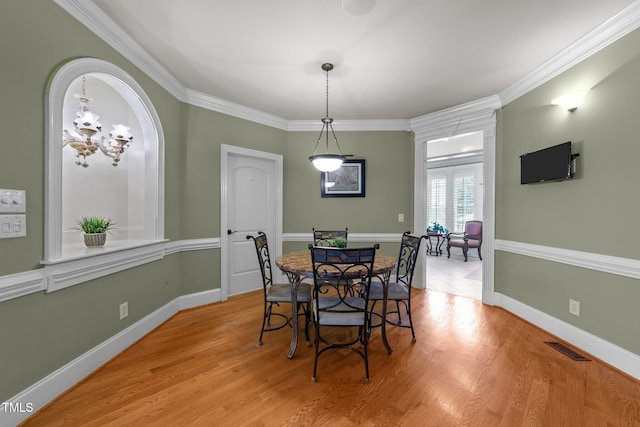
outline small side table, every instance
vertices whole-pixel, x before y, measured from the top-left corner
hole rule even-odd
[[[448,235],[440,232],[428,232],[427,235],[428,238],[427,243],[427,253],[431,255],[435,255],[437,256],[442,255],[442,246]]]

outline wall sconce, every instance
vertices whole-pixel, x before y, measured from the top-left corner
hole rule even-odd
[[[585,96],[588,91],[586,90],[560,96],[552,100],[551,104],[560,106],[570,112],[574,112],[581,104]]]

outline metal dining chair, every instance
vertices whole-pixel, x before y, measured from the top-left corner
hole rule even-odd
[[[375,255],[379,245],[371,247],[354,249],[321,247],[309,245],[312,261],[314,285],[312,291],[315,332],[315,354],[312,381],[317,381],[318,356],[331,349],[349,349],[364,359],[366,383],[370,381],[368,359],[368,326],[369,318],[368,309],[369,295]],[[328,332],[330,328],[357,328],[357,334],[337,336]],[[344,286],[347,280],[351,281],[351,287]],[[355,294],[345,291],[348,289],[356,290]]]
[[[396,270],[396,280],[388,283],[387,304],[388,308],[390,302],[395,302],[395,309],[386,311],[386,319],[381,319],[380,323],[370,326],[375,327],[381,326],[381,322],[385,321],[389,324],[399,327],[410,328],[412,335],[412,342],[416,341],[411,312],[411,299],[412,281],[418,253],[422,239],[428,238],[425,236],[412,236],[408,230],[402,236]],[[370,316],[382,317],[382,315],[373,311],[377,302],[384,300],[383,285],[380,281],[374,281],[371,285],[369,300],[373,302],[371,308]],[[406,314],[407,321],[403,321],[401,306],[402,305]],[[397,316],[394,320],[393,316]]]
[[[348,233],[348,229],[346,226],[344,230],[315,230],[315,228],[312,228],[313,232],[314,244],[316,246],[332,246],[332,240],[336,238],[341,238],[347,241]]]
[[[258,344],[263,345],[262,339],[264,332],[268,332],[278,330],[290,324],[290,322],[298,320],[284,314],[273,311],[273,306],[280,306],[281,303],[287,303],[292,304],[290,284],[273,283],[272,274],[272,265],[269,252],[267,236],[264,232],[258,232],[257,236],[248,235],[245,239],[251,239],[254,241],[263,282],[264,302],[263,320]],[[310,285],[305,283],[300,283],[297,293],[297,308],[296,313],[299,313],[302,307],[305,320],[305,326],[304,330],[307,341],[309,341],[308,327],[310,320],[310,308],[311,298]],[[271,326],[271,316],[275,316],[283,318],[282,322],[275,326]]]

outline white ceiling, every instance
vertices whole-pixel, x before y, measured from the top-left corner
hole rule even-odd
[[[344,11],[339,0],[92,0],[103,11],[184,87],[288,120],[320,119],[325,113],[325,73],[321,68],[321,63],[330,62],[336,66],[329,74],[329,113],[338,120],[410,119],[500,93],[633,3],[626,0],[377,0],[374,9],[365,15],[353,16]],[[109,23],[115,33],[122,31]]]

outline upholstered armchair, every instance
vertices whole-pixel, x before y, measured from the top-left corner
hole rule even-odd
[[[482,260],[481,252],[482,238],[482,221],[473,220],[465,222],[465,231],[462,233],[450,233],[447,237],[447,253],[449,259],[451,254],[450,249],[453,247],[461,248],[466,262],[468,259],[468,252],[469,248],[476,248],[478,252],[478,257]]]

